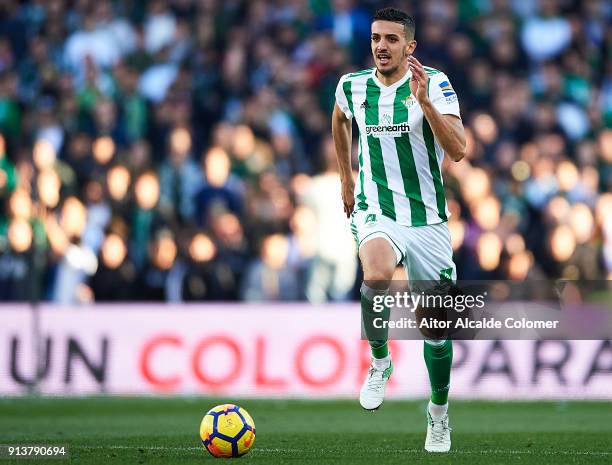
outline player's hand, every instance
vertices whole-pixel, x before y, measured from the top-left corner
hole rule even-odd
[[[341,192],[344,209],[345,214],[349,219],[353,211],[355,201],[354,196],[354,192],[355,184],[352,180],[350,181],[341,183]]]
[[[408,57],[409,68],[412,73],[412,77],[410,81],[410,88],[412,93],[420,104],[422,104],[428,101],[428,84],[429,78],[423,66],[413,55]]]

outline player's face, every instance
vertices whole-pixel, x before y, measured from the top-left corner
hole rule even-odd
[[[404,28],[401,24],[389,21],[376,21],[372,23],[371,32],[371,45],[373,57],[378,71],[383,75],[387,76],[392,75],[397,72],[401,65],[406,63],[407,57],[411,54],[416,44],[416,40],[408,41],[406,37]]]

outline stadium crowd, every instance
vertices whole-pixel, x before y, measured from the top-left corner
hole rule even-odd
[[[0,6],[0,253],[0,300],[44,299],[63,303],[101,301],[308,300],[315,302],[352,298],[358,273],[355,245],[342,209],[330,124],[335,87],[341,74],[372,66],[369,45],[370,17],[383,2],[343,0],[124,0],[4,0]],[[612,5],[604,0],[469,0],[390,3],[407,8],[416,19],[419,61],[445,71],[458,94],[468,141],[468,158],[459,163],[445,163],[444,178],[452,216],[450,223],[459,279],[612,278]]]

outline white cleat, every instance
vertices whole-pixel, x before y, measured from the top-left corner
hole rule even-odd
[[[446,453],[450,451],[451,445],[451,439],[450,434],[452,430],[449,426],[449,421],[448,414],[445,414],[440,420],[434,420],[428,410],[427,415],[427,423],[428,421],[427,434],[425,444],[425,449],[427,452],[442,453]]]
[[[384,369],[377,369],[373,363],[368,371],[368,374],[361,388],[359,401],[362,407],[367,410],[377,410],[383,402],[385,393],[386,384],[393,371],[393,364],[390,360],[388,367]]]

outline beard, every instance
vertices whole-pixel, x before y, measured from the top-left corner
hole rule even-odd
[[[399,63],[395,66],[391,68],[388,68],[385,70],[380,69],[377,65],[377,72],[386,77],[391,76],[396,73],[399,69],[403,60],[407,59],[407,54],[404,49],[403,53],[402,51],[402,56]]]
[[[384,70],[381,69],[377,67],[377,72],[386,77],[391,76],[398,71],[399,67],[399,65],[395,66],[395,67]]]

